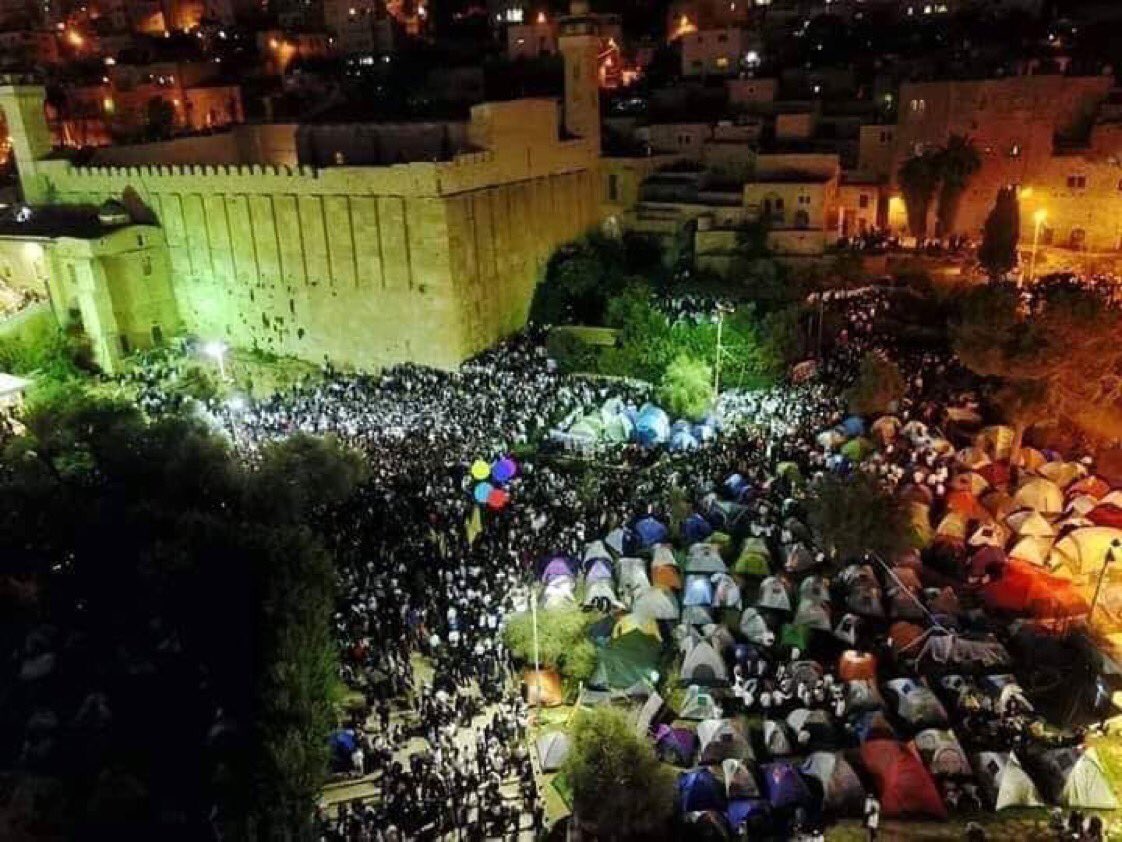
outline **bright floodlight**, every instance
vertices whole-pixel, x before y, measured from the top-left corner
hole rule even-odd
[[[1047,216],[1047,212],[1043,209],[1039,209],[1033,214],[1034,221],[1038,224],[1042,223],[1046,220]]]
[[[203,350],[205,354],[218,360],[224,356],[226,349],[223,343],[216,341],[205,343]]]

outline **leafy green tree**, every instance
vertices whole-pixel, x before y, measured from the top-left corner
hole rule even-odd
[[[333,443],[300,438],[266,447],[255,465],[243,463],[200,420],[172,415],[150,424],[134,406],[92,397],[75,386],[33,406],[25,419],[29,434],[9,440],[0,456],[0,579],[34,583],[35,609],[26,615],[6,604],[0,612],[0,631],[7,640],[23,640],[32,624],[48,623],[79,648],[60,658],[51,682],[73,710],[90,692],[104,693],[117,728],[69,725],[65,751],[50,756],[35,772],[60,781],[68,801],[57,813],[84,829],[93,827],[108,838],[156,838],[169,832],[200,838],[211,833],[205,805],[220,803],[223,834],[233,838],[299,838],[308,833],[311,812],[327,771],[327,738],[334,721],[330,701],[337,666],[330,624],[334,598],[331,558],[324,547],[326,512],[364,478],[361,462]],[[26,722],[24,703],[17,700],[0,711],[6,734]],[[223,739],[209,740],[220,709]]]
[[[913,546],[914,538],[906,510],[897,498],[885,491],[873,478],[862,472],[856,472],[847,478],[829,474],[813,484],[807,506],[808,523],[819,545],[839,560],[858,558],[867,552],[873,552],[888,560],[894,555]]]
[[[674,806],[675,777],[672,770],[659,762],[649,741],[635,734],[626,714],[609,706],[603,706],[578,714],[571,735],[571,747],[561,771],[572,791],[575,820],[594,829],[597,838],[624,840],[657,838],[663,835]]]
[[[608,303],[631,283],[627,244],[595,231],[564,247],[555,254],[547,267],[545,278],[538,286],[531,308],[531,319],[538,324],[603,324]],[[635,259],[646,259],[642,245],[635,244],[630,247]]]
[[[847,393],[847,400],[851,411],[858,414],[867,415],[891,411],[904,394],[905,386],[903,376],[896,364],[876,353],[871,352],[865,354],[861,361],[857,379],[854,385]]]
[[[964,135],[952,134],[945,145],[936,154],[936,166],[940,179],[936,220],[936,232],[938,236],[948,236],[955,233],[955,224],[961,198],[971,178],[977,173],[981,166],[981,160],[972,140]]]
[[[700,420],[711,405],[713,398],[713,376],[711,367],[699,360],[682,354],[675,358],[667,368],[658,391],[658,397],[662,405],[672,416],[694,420]]]
[[[995,203],[984,224],[982,242],[978,252],[978,260],[992,279],[1002,279],[1017,265],[1018,259],[1017,249],[1020,233],[1019,203],[1015,188],[1005,187],[998,192]]]
[[[911,156],[903,162],[898,172],[898,178],[905,204],[910,233],[919,239],[927,237],[927,221],[931,204],[940,178],[936,154],[932,152]]]
[[[588,640],[587,631],[594,617],[573,606],[537,610],[539,662],[543,668],[557,670],[567,675],[580,673],[586,666],[588,651],[579,651],[582,643]],[[534,665],[533,626],[533,615],[529,610],[509,616],[504,629],[504,642],[517,659],[529,665]],[[571,667],[567,669],[570,657],[574,660]]]

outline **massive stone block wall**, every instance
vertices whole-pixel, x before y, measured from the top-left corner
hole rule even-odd
[[[146,204],[166,233],[173,288],[185,328],[202,337],[305,359],[371,368],[408,360],[449,368],[524,324],[539,271],[557,245],[580,234],[598,220],[599,184],[595,161],[586,143],[558,142],[552,148],[463,155],[452,162],[326,169],[247,166],[86,168],[54,167],[46,174],[58,202],[93,203],[123,195]]]

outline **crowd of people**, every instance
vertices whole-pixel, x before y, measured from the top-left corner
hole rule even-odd
[[[448,373],[405,364],[377,376],[326,373],[323,379],[259,401],[210,404],[211,416],[248,459],[265,442],[299,432],[334,435],[366,454],[372,479],[331,518],[339,580],[335,630],[342,657],[342,678],[363,700],[343,727],[350,739],[335,758],[337,774],[369,781],[371,795],[318,816],[321,839],[380,840],[435,837],[448,831],[479,840],[541,830],[544,819],[543,798],[535,790],[531,758],[525,748],[526,709],[501,635],[505,616],[525,606],[536,561],[554,552],[580,557],[586,543],[649,512],[671,520],[682,505],[704,506],[722,479],[736,472],[761,492],[750,504],[751,533],[781,545],[794,494],[789,476],[776,469],[786,462],[808,479],[841,469],[836,449],[819,435],[844,418],[845,394],[866,352],[886,354],[901,368],[908,389],[897,413],[908,433],[860,465],[889,485],[924,484],[937,497],[945,493],[949,458],[928,432],[942,421],[945,407],[977,405],[973,382],[948,354],[914,350],[877,331],[880,319],[894,307],[892,291],[873,289],[830,303],[839,310],[845,328],[813,379],[760,391],[725,393],[717,406],[727,430],[695,451],[650,453],[628,444],[611,470],[574,470],[532,457],[534,445],[557,419],[594,409],[611,396],[636,405],[646,396],[640,387],[560,374],[546,353],[541,335],[530,330]],[[809,684],[794,681],[784,663],[738,664],[733,693],[746,710],[780,709],[790,702],[844,713],[845,699],[829,675]],[[509,484],[510,506],[487,514],[481,529],[474,530],[469,465],[513,452],[523,454],[520,473]],[[698,320],[695,301],[670,301],[667,318]]]

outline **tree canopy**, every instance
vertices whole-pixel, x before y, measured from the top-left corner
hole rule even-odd
[[[907,511],[897,498],[888,493],[871,477],[861,472],[857,472],[846,478],[831,473],[814,483],[808,503],[808,522],[820,546],[833,553],[840,560],[858,558],[867,552],[874,552],[886,559],[912,546],[914,538]]]
[[[861,360],[857,381],[846,395],[851,412],[864,415],[889,412],[905,393],[905,383],[899,368],[896,364],[876,353],[866,353]]]
[[[1092,439],[1105,440],[1122,436],[1122,345],[1117,341],[1119,312],[1105,294],[1097,289],[1062,282],[1037,284],[1029,295],[1023,296],[1009,284],[979,286],[966,293],[952,329],[955,352],[977,374],[1001,379],[996,398],[1009,415],[1019,434],[1038,421],[1067,419]]]
[[[334,723],[330,692],[336,679],[336,655],[329,622],[333,608],[333,571],[317,515],[347,496],[364,474],[359,459],[332,441],[298,437],[265,447],[252,466],[233,456],[224,441],[195,419],[175,416],[149,424],[133,406],[92,398],[74,388],[44,401],[26,417],[27,435],[9,440],[0,456],[0,599],[0,628],[10,650],[53,657],[50,673],[38,679],[18,678],[19,659],[5,667],[4,686],[20,688],[0,712],[0,744],[6,752],[30,740],[35,761],[23,767],[15,786],[55,781],[54,795],[37,803],[35,820],[68,837],[80,829],[88,838],[200,838],[210,834],[208,812],[217,804],[216,822],[230,838],[304,833],[328,766],[328,734]],[[26,729],[38,687],[50,685],[53,712],[68,725],[64,739],[49,739]]]
[[[984,224],[983,233],[983,240],[978,252],[978,259],[992,279],[1000,279],[1006,276],[1018,263],[1017,247],[1020,231],[1019,203],[1015,188],[1007,187],[999,191],[994,204]]]
[[[580,822],[595,826],[600,838],[638,839],[659,837],[664,829],[674,805],[675,776],[672,770],[659,762],[649,741],[635,734],[630,722],[623,712],[607,706],[581,712],[577,717],[571,735],[571,747],[561,770],[571,788],[575,815]]]
[[[659,387],[658,398],[662,405],[672,416],[694,420],[700,420],[711,405],[713,397],[713,371],[706,363],[682,353],[673,360],[667,368]]]

